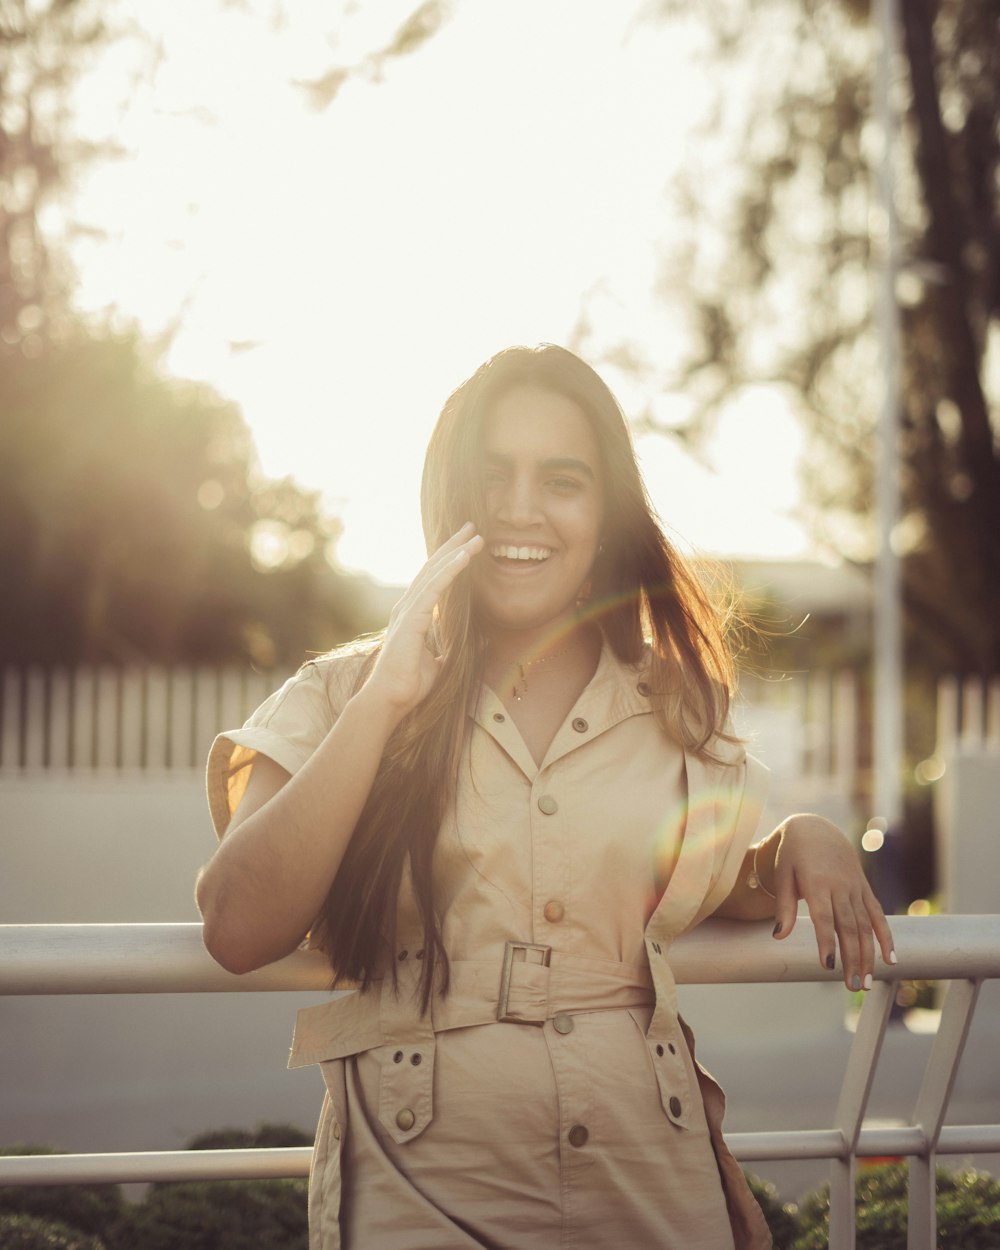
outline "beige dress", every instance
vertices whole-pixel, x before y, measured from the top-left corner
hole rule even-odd
[[[420,971],[420,928],[406,882],[401,890],[397,963],[402,993],[393,995],[390,980],[299,1013],[291,1064],[320,1063],[326,1085],[310,1187],[310,1250],[438,1250],[644,1247],[723,1250],[770,1246],[766,1225],[721,1137],[722,1093],[694,1063],[693,1043],[680,1022],[668,956],[671,939],[712,912],[732,889],[762,806],[765,771],[741,749],[719,744],[730,762],[710,766],[670,742],[655,724],[640,672],[624,665],[605,647],[597,670],[538,767],[495,693],[485,688],[469,723],[468,747],[455,803],[439,832],[434,876],[454,989],[422,1019],[412,997]],[[241,795],[255,753],[265,753],[293,774],[317,747],[349,696],[358,660],[344,656],[311,663],[261,706],[244,728],[217,738],[209,760],[209,803],[220,835]]]

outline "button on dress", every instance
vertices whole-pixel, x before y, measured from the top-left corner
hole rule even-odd
[[[416,1001],[421,930],[406,879],[399,899],[398,997],[389,980],[299,1013],[291,1064],[319,1063],[326,1087],[310,1184],[310,1250],[433,1250],[670,1247],[686,1250],[757,1250],[770,1244],[765,1223],[721,1137],[722,1093],[694,1061],[693,1042],[679,1017],[668,955],[671,940],[715,910],[732,889],[763,804],[764,770],[739,747],[715,743],[722,762],[706,762],[673,743],[657,725],[637,669],[618,660],[606,644],[595,674],[537,766],[496,694],[485,687],[470,715],[457,795],[443,822],[435,852],[434,883],[454,988],[421,1019]],[[209,758],[209,802],[220,837],[241,796],[256,755],[263,752],[293,774],[310,757],[350,696],[361,660],[350,653],[311,662],[258,709],[243,728],[219,735]]]

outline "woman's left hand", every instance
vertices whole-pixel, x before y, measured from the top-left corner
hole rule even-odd
[[[836,966],[836,949],[839,944],[844,981],[850,990],[870,989],[874,967],[874,943],[877,939],[885,963],[896,963],[891,932],[884,913],[862,871],[858,856],[843,833],[832,823],[817,815],[797,815],[787,818],[766,841],[778,839],[774,856],[775,938],[785,939],[795,927],[798,900],[805,900],[815,928],[821,964],[831,970]]]

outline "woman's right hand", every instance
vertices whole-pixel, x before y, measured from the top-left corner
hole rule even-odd
[[[392,610],[380,654],[365,688],[369,695],[376,694],[392,707],[400,719],[415,708],[429,693],[438,675],[441,660],[428,650],[426,642],[432,626],[434,609],[444,592],[483,548],[484,540],[471,523],[467,523],[430,557]]]

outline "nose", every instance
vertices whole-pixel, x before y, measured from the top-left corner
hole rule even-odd
[[[538,493],[530,477],[523,475],[513,475],[498,493],[495,503],[495,513],[497,521],[516,529],[524,528],[537,523],[541,520]]]

